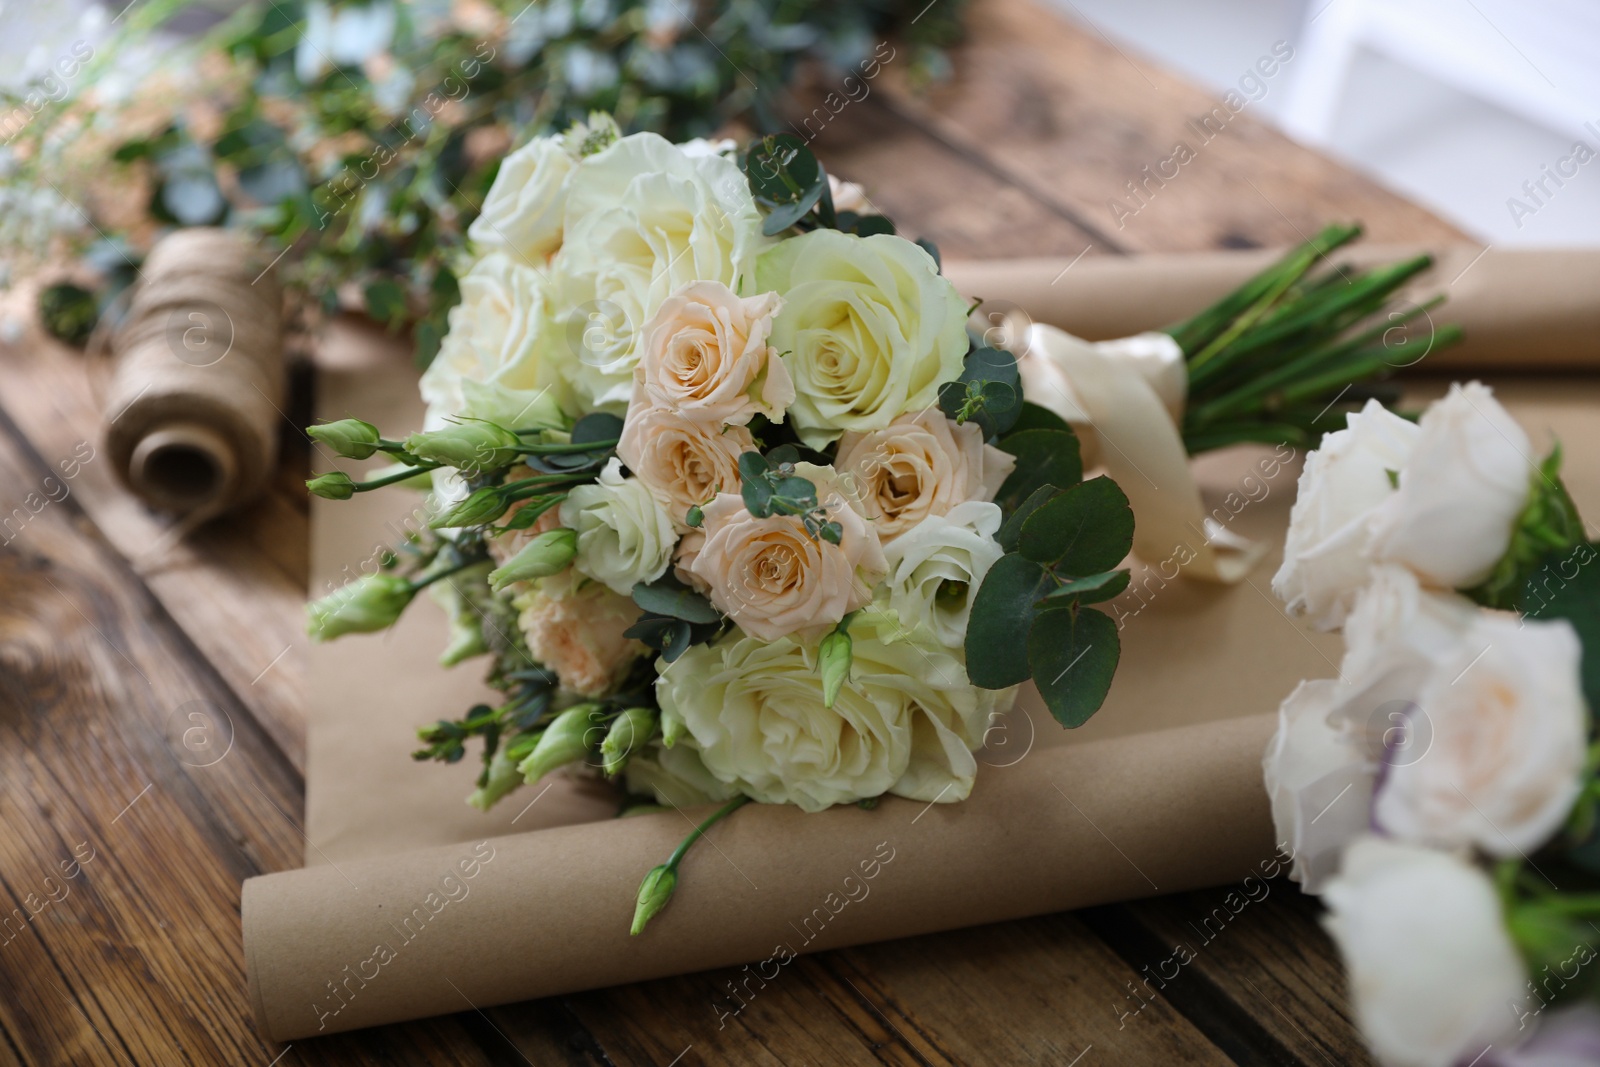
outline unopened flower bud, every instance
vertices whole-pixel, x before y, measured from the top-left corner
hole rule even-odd
[[[510,505],[505,493],[499,487],[487,486],[474,491],[466,498],[430,521],[429,526],[434,529],[459,528],[482,525],[492,522],[503,514]]]
[[[381,438],[378,429],[373,425],[362,420],[351,418],[309,427],[306,432],[311,438],[328,446],[340,456],[357,460],[367,459],[377,451]]]
[[[567,528],[558,528],[538,535],[509,560],[489,575],[490,586],[497,591],[513,582],[535,580],[553,575],[565,569],[577,554],[577,532]]]
[[[640,934],[651,919],[658,914],[671,898],[676,888],[677,876],[674,868],[662,864],[650,870],[642,881],[637,894],[635,912],[630,932],[634,936]]]
[[[830,632],[821,641],[819,647],[819,669],[822,675],[824,707],[831,709],[842,686],[849,676],[852,660],[852,641],[847,631],[841,627]]]
[[[603,773],[609,776],[615,775],[621,771],[629,756],[641,750],[654,732],[657,721],[657,711],[648,707],[631,707],[622,712],[613,722],[600,746]]]
[[[412,434],[405,442],[406,449],[417,458],[470,472],[481,472],[497,470],[511,465],[520,459],[520,439],[510,431],[490,422],[472,420],[433,431]]]
[[[557,768],[584,758],[594,747],[592,743],[593,717],[600,707],[596,704],[586,703],[573,706],[560,713],[547,727],[532,751],[520,764],[518,768],[527,783],[533,783]]]
[[[315,641],[327,641],[349,633],[366,633],[385,629],[396,621],[415,594],[415,588],[410,581],[398,575],[379,573],[357,579],[307,606],[308,632]]]
[[[355,483],[346,473],[334,471],[306,481],[307,488],[315,495],[332,500],[349,500],[355,493]]]

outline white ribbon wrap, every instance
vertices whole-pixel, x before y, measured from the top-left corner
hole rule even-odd
[[[1182,348],[1166,333],[1154,332],[1092,344],[1045,323],[1028,325],[1018,363],[1025,398],[1063,417],[1079,435],[1086,469],[1100,465],[1128,496],[1135,518],[1134,553],[1145,563],[1158,566],[1172,559],[1187,575],[1223,583],[1237,583],[1257,564],[1268,547],[1238,536],[1207,516],[1179,429],[1186,399],[1187,373]]]

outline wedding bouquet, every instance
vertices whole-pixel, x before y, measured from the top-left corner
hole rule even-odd
[[[475,254],[438,356],[421,381],[429,410],[423,431],[396,442],[356,418],[310,428],[313,438],[347,458],[391,457],[394,467],[362,482],[336,471],[312,480],[312,491],[336,499],[399,482],[432,479],[426,523],[380,567],[310,606],[311,634],[320,639],[386,628],[424,587],[448,608],[457,629],[446,663],[485,653],[503,701],[423,729],[419,759],[459,760],[477,738],[484,763],[471,802],[482,808],[562,767],[579,763],[620,784],[627,795],[662,804],[722,803],[640,887],[635,934],[670,898],[684,852],[712,824],[749,799],[811,810],[893,796],[948,804],[970,794],[985,733],[1031,674],[1060,722],[1078,726],[1102,704],[1119,656],[1115,624],[1092,606],[1124,587],[1134,518],[1112,479],[1084,479],[1075,435],[1057,416],[1023,401],[1015,360],[968,337],[968,304],[941,274],[936,249],[901,237],[858,188],[831,178],[796,136],[765,137],[739,156],[731,142],[673,144],[652,133],[624,136],[605,114],[560,135],[536,139],[504,159],[472,233]]]
[[[1343,629],[1347,646],[1337,679],[1307,680],[1284,702],[1264,766],[1278,836],[1294,854],[1294,876],[1328,904],[1327,925],[1346,961],[1357,1020],[1378,1058],[1391,1065],[1588,1064],[1600,1056],[1600,983],[1593,968],[1600,931],[1600,758],[1592,712],[1600,706],[1600,595],[1595,549],[1560,479],[1560,449],[1538,461],[1528,436],[1483,385],[1456,385],[1415,424],[1371,403],[1307,458],[1275,589],[1291,611],[1323,629]]]

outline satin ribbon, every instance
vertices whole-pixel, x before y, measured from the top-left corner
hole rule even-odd
[[[1229,585],[1244,579],[1268,548],[1237,535],[1207,515],[1179,429],[1187,393],[1187,372],[1182,348],[1168,334],[1153,332],[1104,342],[1087,342],[1048,324],[1033,323],[1017,334],[1023,342],[1017,355],[1025,399],[1055,412],[1072,426],[1081,441],[1085,470],[1100,465],[1127,495],[1135,516],[1134,554],[1152,567],[1175,562],[1184,574]]]

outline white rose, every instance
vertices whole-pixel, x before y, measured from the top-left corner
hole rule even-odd
[[[503,158],[480,214],[468,228],[468,235],[478,251],[499,250],[532,267],[542,267],[547,256],[561,246],[567,189],[566,178],[576,164],[559,137],[539,137]]]
[[[705,768],[718,780],[764,803],[793,803],[810,812],[887,793],[927,801],[955,802],[968,796],[978,767],[974,756],[991,716],[1012,696],[971,687],[959,661],[925,634],[907,634],[890,613],[868,610],[852,623],[852,672],[831,709],[824,707],[816,646],[787,636],[771,642],[735,635],[716,644],[692,647],[673,664],[658,663],[657,694],[664,724],[687,731],[675,745],[697,750]]]
[[[1493,856],[1508,858],[1536,851],[1565,821],[1580,791],[1587,746],[1588,713],[1580,686],[1581,643],[1568,622],[1523,620],[1499,613],[1480,612],[1452,653],[1439,659],[1415,698],[1419,720],[1414,729],[1425,750],[1391,764],[1374,801],[1375,824],[1400,839],[1447,847],[1476,847]]]
[[[1419,433],[1417,427],[1370,400],[1360,412],[1347,415],[1347,429],[1325,435],[1318,449],[1308,454],[1300,477],[1286,541],[1284,561],[1273,580],[1273,588],[1291,615],[1306,615],[1320,630],[1340,627],[1356,595],[1368,582],[1371,565],[1367,555],[1370,519],[1375,509],[1395,494],[1390,472],[1403,468]]]
[[[1329,884],[1323,898],[1330,911],[1324,922],[1345,960],[1356,1018],[1364,1036],[1380,1060],[1394,1067],[1442,1067],[1469,1062],[1491,1044],[1506,1044],[1515,1038],[1517,1019],[1512,1007],[1523,1000],[1528,973],[1506,929],[1499,898],[1490,879],[1481,870],[1450,854],[1365,836],[1348,848],[1340,875]]]
[[[1399,473],[1399,490],[1374,513],[1371,523],[1371,553],[1374,559],[1401,563],[1416,571],[1426,584],[1461,590],[1481,583],[1508,549],[1516,520],[1528,502],[1535,469],[1529,438],[1483,384],[1474,382],[1452,385],[1447,396],[1424,412],[1409,460]]]
[[[1003,522],[1000,508],[992,503],[976,501],[958,504],[944,515],[928,517],[883,547],[889,570],[883,583],[888,606],[908,628],[927,627],[944,647],[959,653],[963,646],[972,600],[988,571],[1004,552],[994,538]]]
[[[958,378],[969,346],[965,329],[966,303],[925,250],[895,235],[858,236],[821,229],[784,240],[761,256],[757,278],[758,289],[778,291],[785,303],[774,322],[771,344],[783,354],[798,394],[789,411],[800,437],[809,447],[821,448],[847,430],[863,432],[885,428],[900,414],[936,407],[938,385]]]
[[[1293,876],[1312,894],[1335,872],[1343,845],[1368,829],[1376,779],[1423,754],[1429,743],[1428,725],[1418,706],[1417,695],[1442,660],[1455,656],[1464,646],[1464,636],[1481,612],[1462,596],[1423,590],[1409,571],[1395,566],[1374,567],[1371,582],[1356,598],[1345,625],[1347,647],[1337,680],[1305,681],[1281,704],[1278,727],[1263,764],[1279,842],[1288,842],[1295,858]]]
[[[583,410],[605,409],[620,412],[628,402],[646,325],[669,296],[692,282],[719,282],[736,292],[748,291],[758,253],[769,241],[760,234],[762,219],[737,164],[724,156],[698,151],[692,154],[653,134],[640,132],[580,161],[568,181],[564,244],[551,263],[561,282],[563,316],[558,324],[562,371]]]
[[[1367,829],[1376,766],[1358,732],[1330,721],[1349,694],[1339,681],[1318,679],[1302,682],[1278,709],[1278,728],[1263,760],[1264,779],[1270,800],[1277,841],[1287,844],[1294,860],[1291,875],[1309,893],[1320,893],[1328,878],[1335,875],[1344,846]]]
[[[671,519],[639,479],[622,477],[620,460],[613,458],[602,471],[597,483],[572,488],[560,509],[561,524],[578,532],[578,555],[572,566],[623,596],[631,596],[633,586],[638,582],[650,583],[666,572],[676,542]]]
[[[552,386],[554,379],[545,357],[550,330],[547,318],[549,296],[547,276],[521,264],[505,253],[495,252],[480,258],[460,280],[461,302],[448,313],[448,331],[433,362],[421,377],[420,390],[434,417],[460,414],[466,404],[461,382],[467,380],[504,388],[537,392]]]

